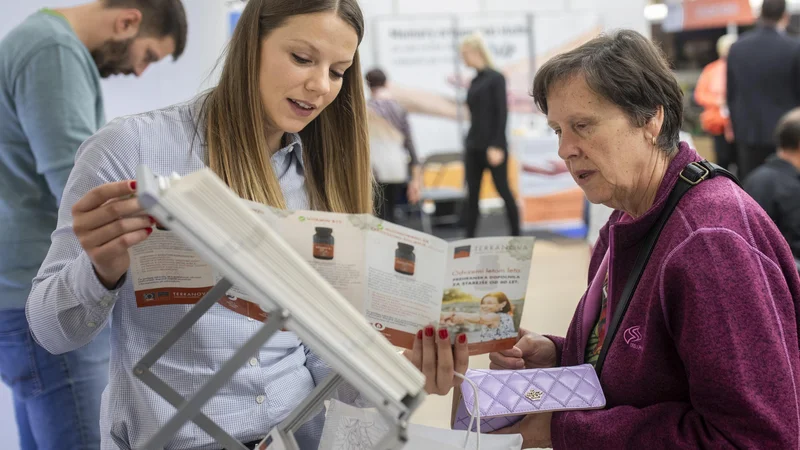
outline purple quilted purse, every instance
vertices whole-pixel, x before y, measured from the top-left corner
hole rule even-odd
[[[466,377],[477,385],[481,433],[489,432],[509,426],[522,419],[525,415],[540,412],[599,409],[604,408],[606,401],[593,365],[588,364],[583,365],[542,369],[510,370],[467,370]],[[461,397],[452,429],[465,431],[469,426],[475,403],[475,394],[471,385],[465,380],[461,386]],[[470,431],[476,431],[476,423]]]

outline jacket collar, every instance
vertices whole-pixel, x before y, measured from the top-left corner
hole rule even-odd
[[[800,171],[790,162],[785,160],[774,154],[767,158],[766,165],[788,176],[792,177],[796,177],[800,178]]]
[[[660,214],[666,206],[666,202],[673,188],[676,184],[683,169],[691,162],[701,161],[702,159],[696,151],[690,148],[686,142],[680,142],[676,153],[669,165],[667,171],[657,192],[654,203],[645,214],[634,220],[628,220],[623,223],[619,223],[624,212],[616,210],[608,220],[614,235],[614,247],[629,248],[639,243],[650,229],[656,222]]]

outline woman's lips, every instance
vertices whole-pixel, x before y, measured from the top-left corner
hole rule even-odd
[[[597,173],[593,170],[579,170],[574,172],[574,178],[578,185],[583,185],[589,182],[592,177]]]

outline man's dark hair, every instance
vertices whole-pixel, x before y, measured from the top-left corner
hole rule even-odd
[[[368,87],[371,89],[382,87],[386,85],[387,78],[384,72],[380,69],[375,68],[369,71],[365,76]]]
[[[775,139],[777,144],[780,149],[794,151],[800,150],[800,108],[796,108],[786,113],[779,121],[776,127],[775,134]]]
[[[785,0],[764,0],[761,7],[761,18],[767,21],[772,22],[777,22],[782,19],[785,13],[786,9],[786,4]]]
[[[142,21],[140,27],[139,36],[162,38],[171,37],[175,43],[175,49],[172,59],[177,60],[182,54],[186,46],[188,25],[184,8],[180,0],[104,0],[105,8],[130,8],[139,10],[142,15]]]
[[[643,35],[631,30],[622,30],[597,37],[575,49],[551,58],[540,68],[535,77],[532,92],[536,105],[546,115],[548,111],[547,96],[554,85],[566,81],[575,76],[582,76],[591,90],[621,108],[634,126],[643,127],[657,114],[659,107],[663,107],[664,119],[656,145],[668,154],[677,148],[680,128],[683,120],[683,93],[661,50]]]

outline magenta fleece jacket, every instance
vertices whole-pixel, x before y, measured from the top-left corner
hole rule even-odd
[[[753,449],[800,449],[800,350],[798,342],[798,303],[800,299],[800,279],[788,245],[766,213],[732,181],[720,176],[697,185],[684,196],[663,230],[609,352],[600,378],[608,403],[604,410],[554,413],[551,432],[554,449]],[[613,312],[637,254],[638,246],[657,218],[683,167],[701,157],[683,142],[664,179],[651,210],[636,220],[619,223],[621,212],[615,212],[602,230],[592,257],[588,280],[592,284],[606,252],[610,251],[609,318]],[[554,337],[562,366],[583,364],[586,343],[599,311],[598,297],[585,295],[579,304],[565,339]]]

